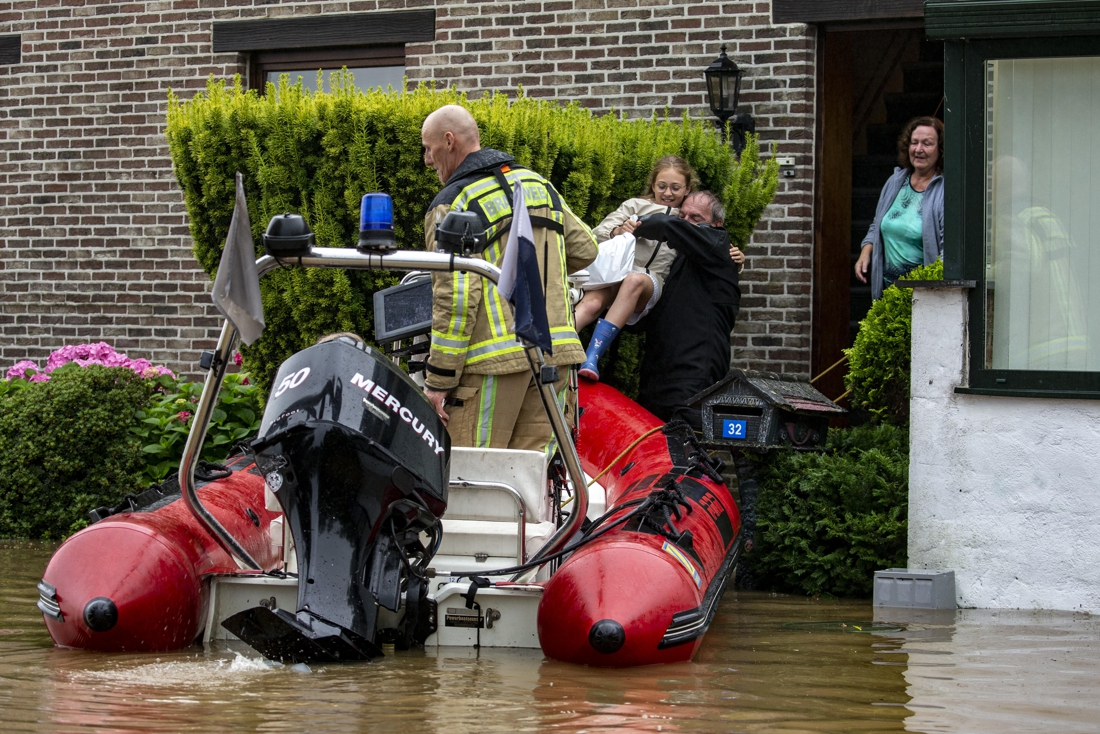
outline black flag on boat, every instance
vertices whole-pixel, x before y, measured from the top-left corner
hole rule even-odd
[[[213,287],[212,298],[219,311],[235,325],[245,345],[250,345],[259,338],[265,326],[258,273],[255,261],[255,250],[244,191],[242,173],[236,172],[236,199],[229,230]]]

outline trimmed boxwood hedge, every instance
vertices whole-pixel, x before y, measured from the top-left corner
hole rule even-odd
[[[422,85],[414,91],[359,91],[347,74],[332,76],[332,94],[312,93],[283,79],[279,86],[269,85],[264,96],[242,88],[239,78],[230,83],[211,78],[205,91],[186,102],[171,94],[166,132],[176,174],[186,202],[197,261],[209,274],[215,272],[232,213],[235,171],[243,172],[253,234],[257,241],[272,216],[288,211],[302,214],[314,232],[319,247],[353,246],[356,239],[361,195],[382,190],[393,197],[396,239],[402,248],[423,249],[423,216],[440,186],[432,169],[425,167],[419,131],[426,115],[444,104],[465,105],[479,123],[482,145],[514,154],[518,162],[549,178],[580,217],[593,226],[626,199],[641,193],[654,160],[666,154],[680,154],[696,169],[703,186],[720,194],[728,211],[726,226],[734,242],[744,246],[777,188],[778,170],[774,158],[762,162],[753,137],[738,161],[710,121],[689,118],[625,120],[615,115],[596,116],[575,104],[566,105],[497,93],[473,101],[452,89],[438,90]],[[345,330],[373,336],[372,292],[394,282],[392,274],[287,269],[266,276],[262,287],[267,327],[261,340],[244,350],[245,367],[265,391],[280,363],[324,333]],[[636,370],[628,365],[609,374],[631,374]]]
[[[885,288],[882,297],[873,303],[867,315],[863,320],[853,346],[845,352],[849,359],[849,370],[845,379],[846,385],[851,391],[850,404],[854,407],[866,411],[879,420],[907,427],[909,418],[911,354],[912,290],[895,286]],[[943,261],[938,260],[930,265],[917,268],[904,276],[902,280],[943,280]]]
[[[861,597],[871,596],[874,571],[905,566],[907,555],[908,433],[904,428],[887,424],[830,430],[825,452],[782,451],[772,455],[758,469],[759,490],[753,551],[746,556],[756,587],[814,595]]]

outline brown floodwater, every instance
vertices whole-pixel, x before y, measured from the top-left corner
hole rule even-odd
[[[204,649],[148,655],[87,653],[53,647],[36,606],[36,585],[53,548],[47,544],[0,541],[0,727],[5,731],[70,731],[86,727],[112,731],[177,731],[506,732],[683,732],[1100,731],[1100,621],[1085,614],[961,610],[939,617],[874,619],[868,601],[818,600],[756,592],[728,591],[694,663],[621,670],[588,669],[547,660],[537,651],[454,649],[400,653],[371,664],[283,666],[269,664],[245,647]]]

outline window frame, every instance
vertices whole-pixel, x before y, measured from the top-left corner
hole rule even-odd
[[[1068,37],[986,38],[945,42],[945,89],[948,102],[944,123],[954,134],[948,134],[945,161],[945,193],[947,202],[961,202],[961,206],[953,207],[949,204],[944,216],[947,242],[959,242],[962,246],[945,251],[945,277],[976,281],[968,297],[969,385],[955,388],[958,393],[1028,397],[1100,399],[1100,372],[1041,370],[995,369],[985,365],[987,332],[986,313],[986,205],[987,201],[986,154],[987,62],[993,60],[1035,58],[1062,58],[1100,55],[1100,34]],[[961,104],[953,105],[951,100],[961,100]]]

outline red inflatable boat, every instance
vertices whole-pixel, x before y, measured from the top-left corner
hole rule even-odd
[[[106,651],[157,651],[183,648],[199,640],[239,638],[269,658],[298,662],[355,661],[381,656],[384,643],[406,646],[470,631],[469,644],[541,647],[549,657],[582,665],[629,666],[690,660],[699,646],[737,561],[740,521],[736,507],[714,464],[686,425],[666,425],[612,388],[590,382],[581,384],[578,441],[575,447],[549,382],[541,387],[566,469],[548,474],[541,453],[494,450],[504,466],[526,459],[528,470],[478,485],[450,476],[451,446],[444,427],[418,386],[386,356],[348,336],[312,346],[282,363],[251,449],[222,465],[196,468],[198,451],[235,341],[235,327],[227,321],[216,351],[203,358],[210,370],[184,452],[179,483],[152,488],[114,509],[93,512],[94,524],[66,540],[52,558],[39,585],[39,607],[57,645]],[[500,271],[482,259],[431,253],[373,254],[311,247],[295,260],[303,266],[476,272],[495,281]],[[512,552],[474,571],[449,571],[441,582],[431,561],[444,545],[443,518],[454,528],[495,526],[485,537],[499,542],[490,553],[469,553],[470,565]],[[496,494],[518,510],[508,538],[485,516],[483,502],[458,499],[458,489]],[[590,520],[584,473],[606,488],[606,513]],[[230,603],[217,589],[235,584],[260,592]],[[530,347],[531,367],[540,375],[541,354]],[[280,264],[269,256],[256,262],[262,272]],[[572,507],[554,503],[573,491]],[[457,508],[446,514],[452,490]]]
[[[52,558],[38,587],[40,598],[38,603],[53,641],[59,646],[106,651],[160,651],[184,648],[196,641],[206,620],[210,576],[240,572],[239,567],[187,509],[176,488],[169,485],[127,504],[137,510],[112,514],[66,540]],[[272,544],[269,529],[277,515],[264,509],[264,484],[251,459],[240,455],[225,463],[227,475],[198,485],[201,500],[270,572],[281,563],[281,548]]]
[[[606,528],[638,508],[649,497],[657,498],[647,509],[574,550],[546,584],[537,619],[538,639],[547,656],[568,662],[604,666],[629,666],[690,660],[697,651],[735,564],[739,523],[738,512],[725,485],[709,475],[689,437],[683,430],[667,430],[659,420],[607,385],[582,383],[579,453],[586,472],[593,476],[610,466],[600,481],[607,489]],[[68,539],[51,560],[38,590],[46,624],[56,645],[105,651],[161,651],[186,647],[198,639],[207,616],[210,577],[241,572],[235,562],[199,524],[170,487],[163,497],[148,497],[149,506],[112,515]],[[281,527],[272,538],[272,523],[279,515],[265,509],[263,479],[250,457],[238,456],[225,464],[231,475],[199,483],[199,497],[269,572],[281,565]]]
[[[548,656],[565,661],[599,666],[627,666],[686,661],[694,657],[736,563],[740,523],[738,511],[728,489],[695,443],[689,428],[664,426],[660,420],[612,388],[600,383],[581,382],[578,452],[586,472],[594,476],[607,469],[600,481],[606,489],[609,526],[639,508],[643,510],[575,551],[547,583],[537,614],[540,645]]]

